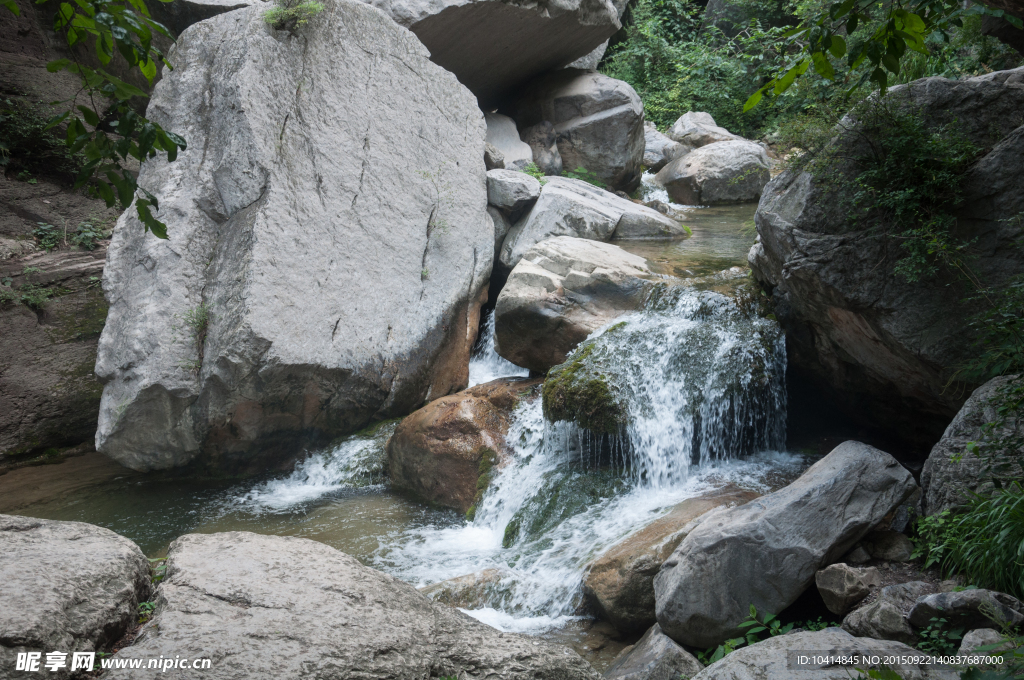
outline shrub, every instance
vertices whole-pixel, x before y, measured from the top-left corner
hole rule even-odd
[[[278,30],[286,30],[293,33],[300,27],[306,24],[314,16],[323,11],[324,7],[322,3],[311,0],[280,0],[278,6],[266,11],[263,15],[264,21]]]
[[[562,175],[566,177],[583,181],[602,189],[606,189],[607,185],[599,179],[596,174],[580,166],[574,170],[568,171],[563,171]]]

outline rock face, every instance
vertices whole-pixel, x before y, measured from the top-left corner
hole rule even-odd
[[[717,125],[710,114],[703,112],[688,112],[680,117],[672,126],[666,136],[671,140],[681,144],[691,150],[711,144],[726,141],[747,141],[742,138]]]
[[[62,651],[67,653],[68,667],[53,673],[43,670],[49,677],[68,678],[72,652],[96,652],[116,642],[136,620],[139,602],[148,600],[150,589],[149,562],[135,544],[109,530],[79,522],[64,522],[0,515],[0,628],[0,679],[25,677],[25,673],[14,671],[18,652],[41,652],[44,663],[47,652]]]
[[[576,69],[562,69],[548,74],[530,83],[517,100],[515,118],[520,127],[524,129],[546,120],[553,124],[564,170],[574,170],[581,167],[593,173],[612,190],[632,191],[639,187],[644,150],[643,105],[637,93],[626,83],[595,72]]]
[[[486,113],[485,117],[486,123],[486,143],[495,147],[502,156],[505,169],[514,170],[521,170],[533,161],[533,154],[530,146],[521,140],[515,122],[507,116],[495,113]]]
[[[688,652],[662,633],[658,624],[654,624],[636,644],[619,656],[605,672],[603,676],[604,680],[677,680],[681,677],[689,678],[703,670],[703,665]]]
[[[530,205],[539,197],[541,189],[539,181],[533,177],[524,173],[501,169],[487,171],[487,190],[488,204],[502,210],[508,211],[513,213]]]
[[[662,238],[685,237],[686,231],[679,223],[650,208],[619,197],[581,180],[553,176],[543,185],[540,197],[532,209],[514,224],[506,237],[500,256],[502,264],[510,268],[515,267],[526,252],[541,240],[556,236],[569,236],[598,241],[608,241],[618,234],[618,228],[622,225],[624,233],[632,235],[642,233],[653,235],[660,233],[667,234]]]
[[[154,657],[196,656],[195,649],[213,659],[232,658],[231,663],[215,663],[203,675],[214,680],[247,677],[271,677],[285,680],[314,677],[335,680],[356,677],[372,680],[478,675],[504,679],[595,680],[599,677],[587,663],[569,649],[521,635],[501,633],[447,606],[433,603],[404,582],[360,564],[356,559],[318,542],[294,537],[265,536],[242,532],[182,536],[173,543],[168,553],[166,577],[158,589],[156,614],[133,646],[114,656]],[[152,670],[109,670],[110,678],[152,677]],[[184,678],[193,671],[169,670],[167,678]]]
[[[152,238],[129,209],[118,222],[108,254],[104,289],[111,304],[95,370],[105,385],[96,438],[97,448],[133,469],[150,470],[193,464],[228,472],[255,472],[316,442],[357,429],[372,419],[405,414],[427,401],[462,389],[468,381],[468,358],[491,268],[492,235],[485,211],[484,123],[472,95],[449,74],[428,60],[424,46],[378,11],[354,0],[332,0],[301,38],[271,31],[256,7],[217,16],[187,29],[174,48],[175,69],[156,86],[148,116],[187,138],[190,147],[173,163],[155,160],[145,163],[139,181],[161,197],[159,215],[168,225],[170,241]],[[212,82],[216,92],[202,108],[194,106]]]
[[[905,618],[918,599],[935,591],[935,585],[926,582],[918,581],[887,586],[880,591],[878,599],[871,603],[854,611],[844,618],[842,628],[854,636],[887,640],[895,640],[915,645],[919,638]]]
[[[495,308],[495,347],[498,354],[517,365],[541,372],[565,361],[567,355],[592,332],[624,313],[639,308],[649,291],[649,283],[645,277],[653,276],[644,258],[629,253],[614,245],[565,236],[545,239],[533,246],[513,269],[497,300]]]
[[[393,485],[430,502],[467,512],[478,502],[492,475],[492,468],[499,464],[508,453],[504,437],[509,425],[509,419],[519,400],[538,395],[541,379],[502,378],[434,401],[402,420],[387,445],[387,465]]]
[[[997,411],[1001,392],[1019,380],[1016,376],[1003,376],[991,380],[974,391],[949,425],[942,437],[932,449],[924,465],[921,476],[921,483],[924,493],[922,503],[925,515],[930,515],[962,505],[968,500],[970,492],[985,494],[994,489],[990,477],[982,474],[983,460],[979,457],[966,452],[968,442],[983,442],[986,436],[982,429],[986,424],[1000,420]],[[1013,424],[1009,423],[1000,431],[991,432],[990,436],[1004,437],[1011,434],[1008,430]],[[962,456],[958,462],[953,460],[953,456]]]
[[[843,615],[859,602],[869,595],[872,590],[881,586],[881,576],[876,568],[859,568],[851,567],[846,564],[837,563],[817,572],[815,576],[815,583],[828,609],[835,614]]]
[[[660,170],[671,161],[688,153],[692,148],[676,142],[659,132],[653,123],[645,123],[644,130],[645,147],[643,159],[643,163],[650,172],[656,172]]]
[[[563,66],[591,52],[621,27],[615,7],[609,0],[567,0],[558,4],[492,0],[446,0],[442,2],[430,2],[426,0],[367,0],[391,16],[396,22],[412,31],[428,49],[433,61],[452,73],[479,98],[481,106],[492,107],[529,79]]]
[[[718,142],[701,147],[669,163],[656,176],[658,182],[666,188],[673,202],[688,205],[711,205],[757,201],[770,178],[768,155],[762,147],[752,142],[742,140]]]
[[[757,498],[758,494],[728,486],[695,498],[686,500],[677,505],[667,514],[611,547],[591,564],[584,580],[584,592],[596,605],[603,616],[621,631],[635,631],[656,624],[654,578],[665,561],[694,526],[694,520],[715,508],[739,505]]]
[[[933,618],[945,618],[951,627],[963,627],[968,630],[993,625],[992,616],[1014,629],[1024,623],[1024,604],[1008,594],[982,589],[974,589],[957,592],[936,593],[921,597],[916,601],[907,618],[911,624],[920,628],[927,627]]]
[[[805,676],[816,680],[848,680],[857,673],[852,667],[837,665],[808,666],[796,669],[790,666],[789,652],[793,650],[812,651],[820,655],[915,656],[921,656],[916,649],[900,643],[852,636],[840,628],[830,628],[820,631],[802,631],[774,637],[735,651],[693,676],[691,680],[791,680]],[[959,671],[929,665],[891,664],[891,668],[905,680],[958,680]]]
[[[684,539],[655,578],[657,618],[664,631],[679,643],[699,647],[709,647],[742,634],[738,624],[747,618],[751,604],[760,612],[777,614],[791,604],[813,582],[816,571],[837,559],[917,488],[909,472],[887,453],[850,440],[834,449],[789,486],[736,508],[715,511]]]
[[[553,125],[548,121],[542,121],[523,130],[520,138],[531,147],[535,164],[546,175],[561,175],[563,168],[563,163],[557,144],[557,135]]]
[[[933,280],[911,284],[893,274],[894,263],[907,254],[899,239],[886,239],[882,225],[861,218],[849,219],[841,205],[847,195],[831,193],[827,184],[807,173],[784,172],[767,186],[755,217],[760,240],[751,250],[749,260],[756,276],[771,289],[777,317],[786,329],[791,373],[813,381],[853,417],[910,442],[931,447],[963,403],[966,392],[948,387],[955,370],[978,353],[965,320],[978,310],[963,301],[963,294]],[[974,238],[972,272],[989,285],[997,287],[1022,270],[1021,254],[1013,245],[1021,236],[1022,226],[1004,219],[1024,211],[1024,129],[1013,115],[1024,107],[1024,68],[960,80],[928,78],[891,90],[886,99],[919,109],[925,123],[935,126],[955,123],[957,130],[979,147],[992,149],[972,166],[961,183],[965,199],[956,230],[968,241]],[[837,141],[861,153],[857,129],[840,134]],[[852,177],[853,165],[839,165],[836,170]]]

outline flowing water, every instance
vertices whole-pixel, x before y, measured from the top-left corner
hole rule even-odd
[[[515,453],[499,469],[471,521],[454,512],[425,507],[390,491],[383,473],[385,443],[396,425],[392,421],[344,439],[323,451],[313,452],[290,472],[240,484],[202,484],[128,472],[18,509],[18,514],[90,522],[108,527],[136,541],[148,555],[163,555],[170,541],[182,533],[239,530],[314,538],[420,587],[484,569],[499,569],[500,576],[469,614],[499,629],[539,634],[573,644],[601,668],[610,659],[581,644],[589,618],[583,604],[582,583],[589,560],[684,500],[726,483],[764,492],[788,483],[808,465],[803,458],[785,452],[785,341],[775,322],[758,316],[704,280],[702,285],[686,281],[660,286],[645,307],[595,334],[575,354],[586,351],[586,370],[606,380],[628,423],[616,437],[597,439],[569,422],[546,422],[539,399],[519,404],[508,437]],[[628,246],[671,275],[687,277],[741,265],[752,238],[742,224],[752,207],[715,210],[675,206],[692,217],[693,239],[672,244]],[[470,365],[470,385],[527,372],[494,353],[493,318],[488,318]],[[718,274],[718,280],[734,281],[744,272]]]

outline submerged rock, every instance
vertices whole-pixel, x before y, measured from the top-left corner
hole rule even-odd
[[[752,142],[742,140],[713,143],[699,148],[669,163],[656,176],[657,182],[665,187],[673,202],[688,205],[714,205],[757,201],[770,178],[768,155],[762,147]]]
[[[634,191],[640,184],[644,150],[643,105],[639,96],[628,83],[595,72],[575,69],[562,69],[547,74],[528,84],[517,99],[515,118],[520,127],[527,128],[543,121],[553,123],[563,170],[572,171],[581,167],[594,174],[612,190]]]
[[[622,652],[603,675],[604,680],[677,680],[682,677],[689,678],[703,669],[703,665],[688,652],[663,633],[656,622],[635,645]]]
[[[387,445],[387,467],[394,487],[410,491],[419,498],[464,512],[470,512],[482,496],[493,475],[493,470],[509,455],[505,438],[512,413],[521,399],[534,397],[541,379],[501,378],[434,401],[402,420]]]
[[[42,671],[50,678],[69,678],[73,652],[102,652],[122,637],[136,622],[139,603],[148,600],[150,592],[149,563],[139,548],[129,540],[103,528],[79,522],[64,522],[0,515],[0,679],[25,677],[26,673],[15,671],[17,655],[24,652],[42,653],[41,670],[47,653],[55,651],[68,653],[66,667],[55,672]]]
[[[357,560],[326,545],[306,539],[232,532],[203,535],[189,534],[174,540],[168,552],[166,577],[159,586],[156,613],[132,646],[118,653],[114,658],[171,658],[200,655],[214,659],[213,666],[202,675],[213,680],[264,677],[288,680],[313,677],[331,679],[358,677],[373,680],[475,675],[503,680],[597,680],[598,674],[572,650],[527,636],[500,632],[446,605],[435,604],[406,583],[360,564]],[[152,670],[108,670],[110,678],[152,678]],[[185,677],[186,671],[170,671],[166,677]]]
[[[889,454],[859,442],[847,441],[836,448],[788,486],[737,508],[716,510],[684,539],[655,579],[658,622],[666,633],[682,644],[706,648],[743,634],[739,624],[748,617],[751,604],[762,614],[777,614],[795,601],[814,580],[816,571],[837,559],[917,489],[912,476]]]
[[[815,583],[829,611],[835,614],[842,615],[870,594],[872,590],[881,587],[881,576],[876,568],[857,568],[838,562],[815,573]]]
[[[504,601],[509,600],[514,590],[514,575],[509,570],[492,568],[435,583],[419,590],[422,594],[436,602],[462,609],[478,609],[486,607],[498,607]]]
[[[485,117],[486,123],[486,143],[494,147],[502,156],[504,169],[520,171],[533,161],[533,153],[530,147],[521,140],[515,122],[507,116],[496,113],[486,113]]]
[[[95,369],[104,385],[96,448],[135,470],[156,470],[189,464],[226,473],[253,472],[377,419],[408,413],[428,400],[463,389],[468,379],[468,359],[491,269],[493,246],[486,213],[483,119],[471,93],[429,59],[425,48],[411,35],[372,7],[352,0],[331,0],[301,37],[271,30],[256,7],[220,15],[187,29],[174,48],[175,67],[157,85],[148,111],[150,117],[187,138],[190,145],[173,164],[157,158],[144,164],[139,182],[161,197],[159,217],[168,224],[169,241],[152,238],[130,209],[118,221],[108,253],[104,287],[110,307]]]
[[[619,630],[629,632],[643,629],[656,624],[654,578],[665,561],[696,524],[695,519],[716,508],[740,505],[758,497],[757,493],[740,489],[731,485],[681,502],[666,514],[611,547],[590,564],[584,582],[584,592],[595,603],[601,614]]]
[[[842,629],[853,635],[886,640],[895,640],[910,644],[917,644],[918,636],[906,619],[915,602],[921,597],[936,591],[936,585],[927,582],[917,581],[887,586],[881,590],[876,600],[848,614],[842,622]]]
[[[545,239],[533,246],[513,269],[497,300],[495,308],[495,340],[497,353],[517,365],[541,372],[565,361],[567,355],[594,331],[626,312],[640,307],[649,291],[649,282],[645,278],[653,275],[643,258],[629,253],[614,245],[565,236]]]

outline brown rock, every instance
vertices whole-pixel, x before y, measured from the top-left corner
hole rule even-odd
[[[696,498],[688,499],[678,504],[667,514],[614,545],[592,563],[584,582],[585,593],[596,605],[604,617],[619,629],[625,631],[640,631],[655,624],[655,595],[653,581],[662,564],[688,534],[693,520],[716,507],[740,505],[757,498],[759,494],[730,485]]]
[[[387,445],[387,459],[390,476],[394,485],[430,502],[468,512],[473,508],[490,479],[490,468],[501,463],[508,450],[504,440],[513,410],[521,398],[531,398],[539,393],[540,379],[502,378],[434,401],[403,419]]]

